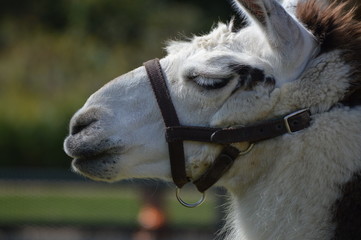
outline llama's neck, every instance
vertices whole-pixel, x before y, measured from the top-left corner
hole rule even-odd
[[[245,196],[241,196],[233,195],[234,199],[232,204],[233,212],[233,236],[229,236],[229,240],[233,239],[252,240],[287,240],[292,239],[296,240],[315,239],[330,240],[333,233],[334,225],[332,221],[333,215],[331,211],[332,207],[338,196],[338,192],[334,190],[324,191],[325,186],[321,183],[314,182],[305,176],[305,178],[293,183],[280,180],[273,181],[266,178],[256,188],[249,190]]]
[[[341,186],[349,182],[354,174],[361,169],[361,151],[359,146],[361,142],[361,127],[359,123],[361,113],[355,112],[351,114],[342,110],[337,110],[332,113],[327,113],[327,116],[317,116],[308,132],[295,136],[285,136],[273,141],[271,146],[265,146],[269,143],[260,144],[260,148],[264,153],[268,149],[273,149],[278,155],[274,157],[272,165],[265,175],[259,178],[255,184],[242,191],[232,190],[232,205],[228,222],[232,230],[227,239],[258,240],[305,240],[312,239],[329,240],[333,238],[337,226],[333,219],[335,214],[335,203],[342,195]],[[262,157],[258,153],[257,157],[266,158],[273,158],[271,153]],[[325,121],[332,121],[333,127],[325,125]]]

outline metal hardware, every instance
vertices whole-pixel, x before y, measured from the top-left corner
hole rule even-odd
[[[308,110],[310,109],[307,108],[297,111],[285,116],[284,118],[284,122],[287,130],[287,132],[292,134],[293,132],[290,127],[289,120],[291,118],[298,115],[303,113],[307,111],[310,111]]]
[[[250,144],[246,150],[240,152],[239,155],[239,156],[243,156],[249,153],[253,148],[255,144],[254,143],[250,143]]]
[[[202,194],[202,195],[201,199],[194,203],[188,203],[183,200],[180,195],[181,189],[177,187],[176,188],[176,197],[180,204],[181,204],[186,207],[190,208],[194,208],[199,206],[205,201],[206,197],[206,195],[204,191]]]

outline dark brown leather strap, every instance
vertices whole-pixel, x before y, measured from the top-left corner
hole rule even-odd
[[[150,82],[163,118],[166,127],[173,127],[180,126],[179,120],[168,90],[163,72],[158,59],[154,59],[144,63]],[[175,184],[180,188],[190,181],[189,180],[186,175],[185,164],[184,149],[182,140],[177,140],[168,142],[169,156],[170,154],[171,169],[172,177]]]
[[[196,186],[199,192],[204,192],[212,186],[230,169],[238,155],[239,155],[239,151],[237,148],[230,146],[226,146],[214,161],[211,166],[200,178],[193,182]]]
[[[303,111],[300,111],[292,116],[288,115],[275,119],[262,122],[252,125],[244,127],[216,128],[184,126],[171,127],[167,128],[166,137],[169,142],[182,140],[206,142],[224,144],[228,144],[240,142],[249,142],[253,143],[283,135],[288,132],[296,132],[309,127],[311,118],[308,109]]]

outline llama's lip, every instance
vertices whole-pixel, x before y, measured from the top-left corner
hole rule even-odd
[[[80,151],[78,151],[76,155],[73,155],[70,153],[67,154],[75,160],[86,161],[91,161],[104,158],[105,156],[120,155],[121,155],[123,151],[123,147],[119,146],[115,147],[111,147],[102,149],[93,149],[86,147]]]
[[[64,142],[64,149],[68,156],[73,157],[72,165],[72,169],[76,172],[91,179],[101,181],[114,181],[118,174],[118,169],[116,166],[118,162],[117,160],[124,151],[124,148],[120,140],[115,140],[108,137],[99,138],[99,135],[93,134],[94,135],[78,134],[73,135],[69,135]]]
[[[114,181],[118,174],[117,166],[117,160],[124,151],[123,147],[109,141],[101,141],[102,143],[106,142],[108,144],[99,144],[83,143],[79,144],[73,149],[71,145],[71,140],[69,140],[69,143],[64,146],[68,155],[73,158],[72,165],[72,169],[76,172],[88,178],[99,181],[107,181],[109,182]]]
[[[96,139],[96,136],[69,135],[64,142],[64,149],[67,155],[74,159],[91,159],[98,158],[105,154],[121,154],[123,148],[119,141],[114,141],[107,138],[100,139]]]

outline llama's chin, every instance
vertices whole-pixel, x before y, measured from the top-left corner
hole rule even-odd
[[[73,171],[90,179],[98,181],[113,182],[118,180],[118,171],[116,166],[117,162],[114,156],[105,154],[89,158],[75,158],[72,162],[72,169]]]

